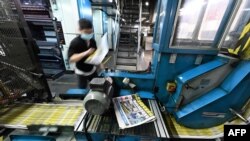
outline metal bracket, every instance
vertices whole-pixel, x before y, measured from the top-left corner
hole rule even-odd
[[[171,54],[169,61],[169,63],[174,64],[175,64],[177,58],[177,54]]]
[[[203,59],[203,55],[197,55],[195,62],[195,65],[200,65]]]

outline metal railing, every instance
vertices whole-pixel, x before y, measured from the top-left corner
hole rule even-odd
[[[141,29],[142,23],[142,19],[141,21],[142,17],[142,0],[139,0],[139,20],[138,33],[138,42],[137,53],[139,53],[141,44],[141,31],[142,27]]]

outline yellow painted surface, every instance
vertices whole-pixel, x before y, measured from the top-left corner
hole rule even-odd
[[[244,46],[242,50],[241,59],[248,60],[250,59],[250,38],[248,38],[248,39]],[[239,39],[239,40],[245,36],[249,31],[250,33],[250,23],[248,23],[244,28]],[[228,51],[232,54],[238,55],[239,51],[241,47],[240,45],[239,47],[238,47],[234,49],[229,49]]]
[[[219,136],[223,136],[224,128],[224,124],[210,128],[204,129],[194,129],[188,128],[177,123],[175,119],[172,117],[168,117],[170,118],[166,118],[167,120],[168,127],[170,127],[171,132],[173,135],[173,136],[193,138],[204,138],[202,137],[209,138],[215,138]],[[249,102],[246,108],[247,109],[243,116],[249,119],[250,117],[250,104]],[[227,124],[244,124],[243,121],[238,118],[229,123],[224,123]]]
[[[32,125],[55,125],[70,126],[74,126],[75,124],[79,119],[79,118],[83,113],[83,106],[76,106],[49,104],[20,104],[6,108],[0,110],[0,124],[3,125],[23,126]]]

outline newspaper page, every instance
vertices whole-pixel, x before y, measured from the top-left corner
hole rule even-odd
[[[85,60],[85,63],[90,64],[97,65],[101,64],[103,60],[107,54],[109,50],[108,39],[107,41],[108,37],[107,39],[108,36],[106,32],[103,37],[102,37],[100,42],[98,46],[97,47],[96,51],[90,56]]]
[[[146,123],[150,122],[155,120],[156,118],[146,105],[145,105],[137,94],[135,94],[131,95],[118,97],[111,99],[113,100],[115,112],[119,126],[122,129],[133,127]]]

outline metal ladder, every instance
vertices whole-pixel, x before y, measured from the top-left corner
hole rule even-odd
[[[137,69],[138,40],[138,35],[139,29],[138,25],[139,23],[140,13],[139,4],[140,0],[130,0],[132,1],[127,1],[124,3],[124,7],[122,11],[121,18],[122,23],[120,26],[120,37],[119,44],[117,49],[116,62],[116,68],[117,70],[121,70],[136,71]]]

